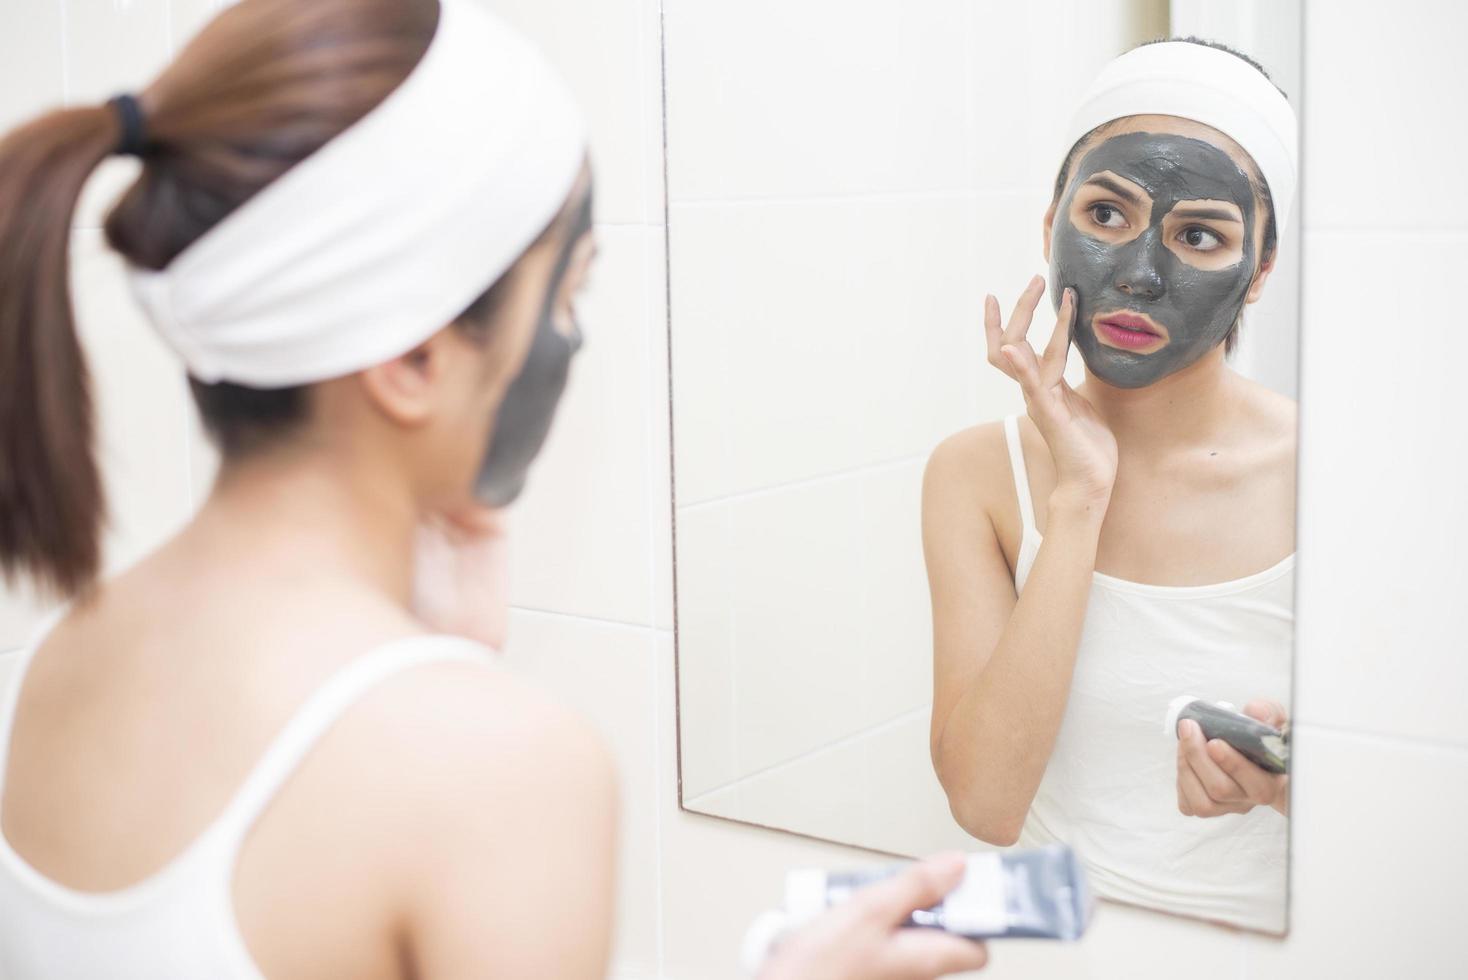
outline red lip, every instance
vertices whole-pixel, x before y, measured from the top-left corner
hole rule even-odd
[[[1150,353],[1166,345],[1167,341],[1166,331],[1148,317],[1128,311],[1119,311],[1112,313],[1097,314],[1093,319],[1093,332],[1108,346],[1145,353]]]
[[[1106,324],[1123,329],[1148,333],[1159,337],[1165,335],[1150,318],[1129,312],[1118,312],[1100,316],[1097,322]]]

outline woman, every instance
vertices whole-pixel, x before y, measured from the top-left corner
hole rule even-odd
[[[1288,778],[1269,774],[1185,720],[1171,745],[1158,736],[1170,700],[1189,694],[1234,701],[1255,717],[1282,726],[1288,690],[1292,617],[1295,405],[1228,367],[1243,307],[1259,297],[1274,266],[1278,237],[1294,188],[1294,119],[1287,102],[1257,66],[1230,51],[1190,40],[1143,45],[1109,64],[1083,101],[1045,220],[1045,248],[1060,317],[1043,354],[1025,339],[1046,282],[1033,279],[1006,324],[992,295],[984,308],[989,360],[1022,388],[1028,416],[978,426],[950,437],[932,455],[924,482],[924,541],[934,612],[935,694],[931,736],[932,758],[956,819],[974,836],[998,844],[1066,839],[1086,858],[1099,894],[1267,929],[1282,929]],[[1086,380],[1073,390],[1062,376],[1072,340],[1085,361]]]
[[[605,971],[612,916],[616,791],[608,753],[583,721],[546,695],[492,667],[505,616],[498,510],[515,497],[547,429],[579,337],[573,306],[595,252],[582,125],[563,87],[532,50],[468,0],[246,0],[221,14],[140,97],[50,113],[0,142],[0,558],[7,574],[28,573],[76,601],[26,655],[0,701],[0,973],[7,977],[592,977]],[[124,575],[97,581],[102,502],[82,360],[67,290],[67,230],[84,179],[114,150],[142,157],[142,174],[109,215],[105,230],[150,318],[188,367],[194,395],[224,461],[210,499],[182,532]],[[958,881],[960,866],[938,858],[873,891],[792,939],[770,965],[769,976],[930,976],[983,963],[981,946],[894,928],[912,909],[932,904]]]

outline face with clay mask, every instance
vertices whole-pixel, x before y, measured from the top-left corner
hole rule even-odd
[[[1225,150],[1203,138],[1166,132],[1123,132],[1109,137],[1104,134],[1081,152],[1058,204],[1051,231],[1051,293],[1057,309],[1065,287],[1075,289],[1077,304],[1073,338],[1090,372],[1102,381],[1120,388],[1144,387],[1193,364],[1224,341],[1246,302],[1255,276],[1257,206],[1249,176]]]
[[[517,376],[513,379],[498,410],[490,444],[476,480],[475,495],[480,502],[493,507],[503,507],[514,501],[524,488],[530,465],[546,440],[569,375],[570,362],[582,343],[582,335],[570,302],[568,276],[578,259],[584,265],[592,227],[592,198],[589,190],[577,208],[552,273],[527,356]]]

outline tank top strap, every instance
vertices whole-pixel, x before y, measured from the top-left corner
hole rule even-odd
[[[208,833],[225,853],[231,854],[289,777],[342,714],[379,683],[403,671],[425,664],[457,661],[494,665],[491,649],[466,639],[442,635],[412,637],[388,643],[348,663],[313,692],[276,736]]]
[[[1028,478],[1022,450],[1022,444],[1016,415],[1011,414],[1005,417],[1004,422],[1005,433],[1012,473],[1015,486],[1025,539],[1029,539],[1038,533],[1036,524]]]

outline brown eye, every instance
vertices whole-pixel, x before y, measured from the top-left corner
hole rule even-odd
[[[1199,251],[1211,251],[1221,246],[1222,242],[1215,234],[1208,229],[1196,226],[1185,228],[1179,235],[1179,240],[1189,247]]]
[[[1125,227],[1126,223],[1124,218],[1119,209],[1109,204],[1103,203],[1093,204],[1088,210],[1093,221],[1100,226],[1116,228]]]

